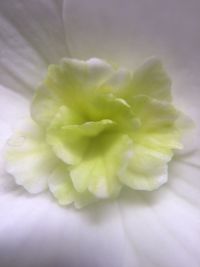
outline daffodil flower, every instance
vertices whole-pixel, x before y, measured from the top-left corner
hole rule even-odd
[[[0,238],[0,266],[131,266],[196,267],[200,266],[199,247],[200,222],[199,205],[200,178],[199,163],[199,121],[200,111],[198,101],[199,69],[197,48],[199,44],[197,27],[199,20],[198,10],[200,6],[197,2],[186,3],[178,0],[166,3],[127,1],[123,3],[112,1],[40,1],[11,0],[0,3],[1,17],[0,40],[1,44],[0,65],[1,99],[0,131],[1,149],[1,186],[0,207],[1,211]],[[197,126],[183,141],[181,137],[185,126],[189,122],[179,110],[190,116]],[[172,80],[172,92],[169,78],[160,62],[155,59],[151,59],[139,67],[142,62],[153,54],[161,57]],[[82,207],[94,201],[100,200],[78,211],[69,205],[65,208],[58,205],[54,198],[62,205],[74,203],[76,207]],[[38,193],[48,189],[52,193],[30,194],[25,192]]]
[[[179,120],[187,120],[174,107],[171,102],[170,81],[164,71],[160,62],[154,59],[150,60],[141,67],[132,75],[126,70],[120,68],[116,70],[106,62],[96,58],[85,61],[64,58],[59,65],[50,65],[47,76],[37,90],[31,106],[31,119],[20,128],[8,142],[6,150],[6,171],[13,175],[17,184],[24,186],[30,193],[38,193],[47,188],[52,192],[61,204],[69,204],[75,201],[75,206],[81,207],[96,199],[107,198],[118,196],[124,185],[140,190],[155,190],[168,180],[168,163],[172,158],[173,150],[183,148],[180,139],[182,128]]]

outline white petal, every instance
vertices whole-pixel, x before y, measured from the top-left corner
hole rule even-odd
[[[200,222],[199,206],[189,202],[185,197],[180,195],[170,187],[166,186],[156,192],[150,193],[126,192],[125,198],[120,203],[121,214],[125,230],[132,246],[133,251],[137,251],[138,260],[142,266],[146,267],[153,266],[173,267],[177,266],[181,266],[185,267],[190,266],[198,267],[200,260],[199,253],[200,251],[199,246]],[[178,177],[172,177],[172,179],[177,180],[175,183],[179,183],[179,188],[181,192],[191,196],[197,190],[191,184],[189,191],[187,186],[180,188],[182,176]],[[197,202],[200,191],[198,190],[198,194],[194,197]],[[196,180],[199,178],[196,175]]]
[[[124,241],[124,235],[121,223],[118,219],[118,210],[115,205],[109,204],[101,205],[88,209],[84,209],[78,212],[73,209],[63,209],[45,196],[29,197],[25,194],[17,195],[11,192],[6,195],[0,197],[0,203],[1,215],[3,219],[0,226],[0,256],[2,266],[20,267],[23,266],[43,266],[47,267],[60,266],[81,266],[85,267],[92,266],[105,266],[120,267],[122,266],[124,250],[126,250],[126,244]]]
[[[130,158],[127,164],[127,169],[123,170],[120,175],[120,181],[130,187],[134,189],[141,190],[154,190],[158,188],[163,184],[167,182],[168,174],[167,162],[171,159],[167,158],[166,155],[150,149],[136,144],[133,148],[134,153]]]
[[[45,136],[43,130],[36,125],[30,118],[28,121],[24,121],[22,126],[21,124],[18,131],[16,130],[7,143],[5,150],[5,158],[6,162],[5,167],[6,171],[10,174],[12,174],[17,184],[22,186],[31,193],[38,193],[46,189],[48,184],[48,179],[51,173],[57,164],[57,160],[48,144],[46,144],[45,140]]]
[[[62,6],[61,1],[46,1],[38,0],[34,1],[18,0],[0,1],[0,23],[1,27],[0,32],[0,45],[1,49],[0,60],[0,70],[1,74],[0,81],[3,84],[21,92],[25,92],[28,90],[34,89],[38,82],[40,82],[44,75],[48,64],[56,62],[63,57],[69,55],[69,52],[67,47],[65,34],[63,29],[62,14]]]
[[[0,85],[0,110],[1,108],[0,117],[0,173],[2,173],[4,167],[3,164],[3,157],[2,152],[5,144],[8,139],[12,133],[12,132],[19,122],[19,120],[23,119],[28,113],[29,104],[27,100],[19,95],[18,95],[11,90]]]
[[[135,66],[143,61],[141,60],[153,55],[164,57],[166,62],[174,63],[179,69],[188,66],[193,67],[198,65],[200,61],[200,56],[198,52],[200,44],[200,39],[198,34],[199,16],[199,1],[193,0],[189,2],[186,0],[176,0],[162,1],[152,0],[151,3],[147,0],[139,1],[126,0],[125,2],[110,0],[88,0],[84,1],[78,0],[66,0],[64,4],[63,14],[66,31],[70,39],[69,46],[74,57],[79,57],[88,58],[94,56],[131,66]]]
[[[62,209],[45,197],[34,198],[22,193],[9,192],[0,195],[1,222],[0,227],[0,253],[1,265],[14,267],[29,266],[85,266],[138,267],[155,267],[159,266],[166,267],[199,267],[200,263],[199,239],[200,231],[199,204],[199,168],[187,170],[179,165],[175,177],[171,176],[170,189],[166,187],[153,193],[145,193],[139,195],[132,191],[124,196],[120,202],[121,217],[119,216],[118,209],[109,203],[99,204],[79,212],[69,209]],[[198,124],[200,116],[199,109],[199,70],[198,66],[200,40],[198,35],[199,19],[199,1],[173,0],[165,1],[127,1],[90,0],[84,1],[72,0],[65,2],[65,14],[66,30],[70,29],[70,48],[73,48],[74,56],[88,58],[92,56],[99,56],[116,61],[127,62],[134,65],[142,58],[150,54],[171,55],[169,59],[178,69],[172,73],[172,80],[178,76],[179,80],[174,86],[179,88],[175,96],[184,109],[188,111]],[[194,157],[184,158],[189,164],[200,161],[196,152]],[[4,5],[8,3],[9,8],[20,1],[1,1]]]
[[[14,135],[8,142],[8,140],[19,125],[28,115],[28,109],[29,105],[28,101],[18,95],[10,90],[4,87],[0,87],[1,98],[0,99],[0,105],[3,111],[0,116],[0,121],[1,125],[0,132],[0,146],[1,152],[0,156],[1,173],[3,173],[3,167],[5,169],[5,163],[3,157],[5,153],[3,150],[5,150],[5,145],[7,141],[7,153],[8,151],[10,161],[7,164],[7,169],[9,173],[13,174],[16,178],[18,184],[23,184],[28,190],[32,192],[36,192],[40,191],[46,187],[48,175],[47,174],[48,170],[52,168],[52,162],[55,158],[53,157],[51,152],[38,142],[36,141],[40,140],[41,136],[36,127],[29,128],[29,125],[25,124],[25,128],[19,132]],[[37,183],[32,184],[32,181],[35,175],[34,172],[37,172],[37,176],[41,178]],[[38,174],[36,165],[41,167]],[[4,183],[3,178],[0,182]],[[38,151],[38,153],[34,152]]]
[[[0,85],[0,109],[1,107],[0,117],[1,121],[3,121],[11,127],[15,127],[17,124],[19,120],[24,118],[28,115],[29,109],[29,103],[27,99],[14,92],[9,88]]]

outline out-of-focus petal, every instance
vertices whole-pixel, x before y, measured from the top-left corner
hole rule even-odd
[[[1,109],[0,116],[0,174],[4,173],[5,171],[4,153],[5,145],[8,139],[11,135],[16,127],[18,126],[19,122],[19,120],[23,120],[28,115],[29,111],[29,103],[26,99],[9,89],[2,86],[0,86],[0,105]],[[2,177],[0,179],[2,184],[6,180]]]
[[[163,187],[159,191],[152,193],[138,193],[124,192],[124,197],[120,201],[119,208],[124,228],[133,250],[137,251],[137,257],[140,265],[146,267],[153,266],[174,267],[181,265],[185,267],[190,266],[198,267],[200,261],[199,252],[200,254],[199,243],[200,226],[199,199],[200,190],[199,183],[199,170],[191,168],[179,168],[178,173],[170,172],[170,182]],[[174,166],[175,170],[178,167]],[[192,177],[190,182],[190,177]]]
[[[62,1],[45,0],[45,1],[38,0],[34,1],[18,0],[9,0],[0,2],[0,44],[1,48],[0,59],[0,70],[1,74],[0,79],[0,83],[13,89],[28,94],[29,90],[34,89],[38,82],[40,82],[46,70],[48,64],[56,62],[63,57],[69,55],[69,51],[67,45],[62,18]]]
[[[63,7],[63,17],[66,33],[68,33],[70,49],[74,57],[81,58],[88,58],[92,55],[119,63],[136,66],[146,58],[153,55],[160,56],[170,63],[175,62],[177,67],[185,68],[187,66],[193,67],[198,65],[200,61],[200,57],[198,52],[200,44],[200,40],[198,32],[199,18],[199,0],[193,0],[189,1],[185,0],[178,0],[160,1],[154,0],[150,2],[147,0],[126,0],[122,2],[113,0],[88,0],[84,1],[78,0],[65,0]]]

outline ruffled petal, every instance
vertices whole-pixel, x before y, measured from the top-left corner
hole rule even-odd
[[[84,159],[80,164],[72,168],[70,175],[75,188],[79,192],[83,192],[87,189],[96,196],[100,198],[106,198],[110,196],[116,196],[120,192],[121,186],[116,175],[126,166],[128,158],[130,157],[130,147],[132,143],[129,137],[125,136],[117,136],[113,134],[104,137],[106,138],[100,143],[93,147],[92,148],[89,155],[89,158]],[[104,146],[106,141],[107,149],[102,153],[98,153],[100,149]]]
[[[141,121],[141,127],[136,131],[132,134],[133,138],[136,142],[170,156],[171,154],[171,149],[180,149],[183,147],[180,141],[181,133],[182,135],[186,125],[192,124],[192,120],[186,120],[184,116],[177,111],[174,106],[166,102],[156,100],[151,98],[147,96],[132,97],[132,106],[135,113]]]
[[[76,208],[81,208],[90,203],[95,201],[94,195],[93,197],[92,194],[88,192],[87,191],[81,194],[79,193],[75,190],[70,177],[69,172],[69,167],[64,164],[60,163],[58,165],[53,171],[48,180],[48,184],[50,190],[61,205],[66,205],[70,204],[74,202]]]
[[[57,156],[67,164],[76,164],[80,162],[85,153],[89,150],[92,145],[90,143],[90,139],[94,140],[94,144],[96,148],[101,148],[97,144],[95,145],[95,137],[99,134],[105,130],[109,130],[111,128],[116,124],[110,120],[104,120],[96,122],[87,122],[83,124],[79,125],[75,124],[69,125],[64,125],[58,128],[58,121],[55,119],[48,131],[47,136],[47,140],[48,144],[50,144],[54,151]],[[101,146],[102,145],[105,147],[102,142]]]
[[[45,198],[40,197],[36,199],[22,195],[9,194],[0,196],[0,200],[2,220],[0,228],[1,242],[0,258],[2,266],[46,266],[56,265],[87,266],[132,266],[153,267],[157,266],[168,267],[187,266],[199,267],[200,260],[199,241],[199,170],[190,164],[199,163],[198,153],[193,157],[182,157],[183,163],[179,167],[176,174],[170,173],[170,180],[176,182],[173,188],[164,188],[153,193],[125,193],[120,202],[120,209],[108,203],[104,205],[100,204],[81,213],[68,209],[67,212]],[[70,45],[76,57],[87,57],[96,56],[105,57],[132,64],[137,64],[138,57],[145,57],[151,53],[166,55],[166,59],[172,53],[178,66],[178,74],[180,74],[180,68],[185,69],[184,76],[190,79],[190,83],[183,83],[178,92],[177,97],[187,110],[186,98],[188,102],[188,109],[191,115],[195,115],[196,122],[199,123],[199,77],[199,67],[196,68],[196,78],[190,67],[198,66],[198,57],[199,39],[197,34],[199,22],[199,1],[193,1],[159,1],[144,2],[126,1],[126,6],[117,1],[73,1],[64,1],[64,19],[66,30],[70,29]],[[4,1],[10,8],[10,1]],[[134,62],[130,62],[130,58],[135,58]],[[195,145],[198,151],[199,141]],[[180,177],[179,181],[174,178]],[[106,39],[106,43],[101,41]]]
[[[31,110],[31,115],[33,120],[41,126],[43,127],[47,127],[52,119],[58,111],[60,106],[61,105],[62,105],[61,101],[59,99],[55,99],[52,95],[50,91],[45,88],[44,86],[40,86],[37,90],[37,91],[32,101]]]
[[[134,189],[141,190],[155,190],[163,184],[167,182],[168,176],[168,168],[167,164],[171,157],[168,157],[164,154],[158,152],[149,148],[138,145],[133,145],[133,154],[129,161],[125,170],[120,173],[120,178],[121,182]]]
[[[48,185],[49,183],[49,188],[50,190],[61,205],[66,205],[71,203],[75,200],[76,192],[73,187],[73,185],[70,179],[69,174],[69,168],[65,165],[61,163],[58,167],[56,167],[49,178]]]
[[[152,59],[147,60],[142,66],[137,69],[132,78],[132,80],[127,88],[124,92],[125,96],[125,98],[131,98],[135,96],[145,95],[156,99],[159,100],[171,102],[171,81],[167,74],[164,70],[161,63],[158,59],[154,58],[150,58]]]
[[[73,104],[74,101],[79,101],[81,104],[81,98],[82,94],[87,94],[91,93],[102,84],[110,77],[112,73],[112,69],[110,65],[103,61],[99,59],[94,58],[87,61],[81,61],[81,60],[65,58],[61,61],[60,65],[53,65],[49,66],[47,77],[44,83],[48,89],[52,91],[54,95],[61,99],[62,99],[66,102]]]
[[[48,125],[60,106],[68,104],[71,108],[79,111],[79,113],[85,112],[89,107],[85,105],[83,99],[90,99],[92,94],[110,77],[113,71],[110,65],[102,60],[93,58],[85,62],[84,61],[66,58],[61,61],[60,66],[54,65],[50,65],[48,72],[47,77],[42,85],[37,90],[32,103],[31,110],[31,114],[33,119],[42,126],[46,126]]]
[[[47,184],[48,178],[53,169],[57,163],[57,160],[53,153],[51,149],[45,142],[44,132],[33,122],[25,121],[23,127],[21,124],[20,130],[16,130],[12,137],[8,141],[5,152],[6,164],[5,168],[8,173],[12,174],[15,180],[18,185],[24,185],[22,186],[31,193],[39,193],[47,188]]]

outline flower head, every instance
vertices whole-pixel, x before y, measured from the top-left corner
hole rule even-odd
[[[23,127],[9,140],[7,150],[7,171],[15,177],[17,183],[23,186],[32,193],[40,192],[48,187],[60,204],[67,204],[74,202],[77,207],[82,206],[96,199],[113,197],[117,196],[123,186],[128,186],[134,189],[143,190],[154,190],[167,181],[168,172],[167,165],[172,158],[174,149],[182,148],[180,141],[182,129],[179,122],[182,114],[173,107],[170,89],[171,83],[160,62],[156,59],[150,59],[134,73],[122,68],[117,68],[100,59],[94,58],[86,61],[64,58],[59,65],[51,65],[48,70],[47,76],[36,92],[31,107],[31,121]]]
[[[0,252],[1,266],[17,267],[28,266],[77,266],[86,267],[90,266],[129,267],[178,267],[200,267],[200,248],[199,243],[200,223],[200,178],[200,124],[199,89],[200,85],[198,52],[200,46],[198,33],[200,1],[186,1],[178,0],[168,1],[146,0],[142,1],[132,0],[123,1],[107,0],[62,0],[9,0],[0,2],[0,41],[1,45],[0,62],[0,195]],[[32,104],[32,117],[19,128],[8,142],[7,150],[12,150],[7,167],[16,179],[5,173],[3,154],[3,149],[18,121],[29,114],[31,99],[38,83],[42,81],[49,65],[64,57],[84,59],[94,57],[104,58],[110,62],[116,62],[132,71],[140,62],[153,55],[161,57],[169,72],[173,83],[173,95],[174,103],[194,120],[196,125],[193,133],[184,137],[184,149],[180,151],[171,150],[175,154],[168,166],[169,179],[165,185],[153,191],[134,190],[128,187],[123,189],[118,197],[113,200],[102,201],[78,211],[72,207],[63,208],[45,193],[36,196],[25,191],[22,186],[15,185],[15,181],[31,192],[36,193],[49,188],[63,204],[75,201],[76,205],[82,206],[92,200],[93,194],[86,196],[70,189],[69,180],[74,188],[70,175],[69,168],[73,164],[67,164],[57,157],[48,142],[46,133],[48,126],[42,118],[45,105],[40,105],[40,123],[36,122],[36,110]],[[153,67],[148,75],[139,75],[141,81],[137,87],[141,92],[147,83],[149,89],[163,88],[159,92],[169,92],[169,79],[165,75],[153,75]],[[114,76],[111,83],[114,88],[125,88],[127,71],[122,70],[120,75]],[[51,98],[45,90],[47,86],[43,84],[43,93],[40,99],[46,99],[47,113],[56,114],[57,110],[53,108]],[[155,90],[151,98],[170,103],[170,97],[158,98],[159,90]],[[125,157],[127,163],[134,154],[133,148]],[[129,97],[116,95],[128,103]],[[134,132],[142,126],[138,120]],[[176,123],[180,131],[181,127],[179,118]],[[161,77],[165,78],[166,83],[163,83]],[[151,120],[147,118],[144,125]],[[127,168],[125,164],[121,172]],[[116,67],[110,67],[116,71]]]

